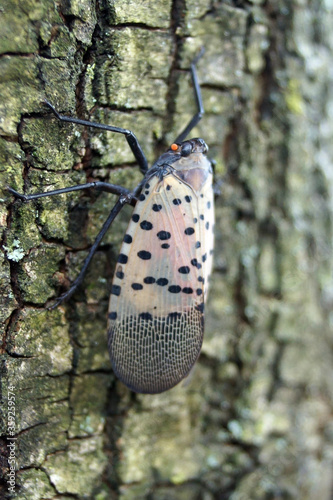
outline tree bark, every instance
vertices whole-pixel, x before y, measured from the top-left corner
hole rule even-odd
[[[332,6],[327,2],[209,2],[204,0],[144,1],[101,0],[21,2],[4,0],[0,14],[0,150],[2,198],[1,308],[2,336],[2,498],[11,497],[8,458],[15,454],[15,499],[70,498],[172,499],[191,498],[244,500],[276,498],[330,500],[332,493],[332,311],[333,105]],[[114,264],[130,213],[124,211],[108,233],[94,259],[84,283],[69,303],[49,312],[46,308],[76,277],[87,251],[115,201],[114,195],[79,192],[27,203],[16,200],[5,190],[6,184],[26,194],[45,191],[95,180],[105,180],[131,189],[142,179],[124,137],[58,122],[42,101],[47,98],[61,113],[132,129],[151,162],[170,144],[196,109],[187,68],[202,46],[207,50],[198,68],[206,114],[192,136],[202,137],[210,147],[210,156],[216,160],[217,207],[215,264],[206,316],[205,340],[200,358],[188,381],[158,396],[133,394],[112,373],[106,344],[106,318]]]

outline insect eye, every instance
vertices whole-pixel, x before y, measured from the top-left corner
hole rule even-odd
[[[190,143],[186,143],[182,146],[181,155],[181,156],[185,157],[189,156],[192,152],[192,145]]]

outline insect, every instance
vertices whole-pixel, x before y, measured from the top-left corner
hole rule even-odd
[[[145,178],[132,192],[120,186],[103,182],[94,182],[43,193],[25,195],[8,188],[16,197],[26,201],[73,191],[95,188],[117,194],[118,199],[91,248],[80,273],[68,291],[58,298],[53,307],[71,296],[82,281],[87,268],[97,247],[116,216],[126,203],[134,205],[134,210],[123,240],[116,266],[111,291],[108,319],[108,345],[114,372],[123,383],[135,392],[152,394],[163,392],[173,387],[189,374],[200,353],[204,329],[204,305],[207,297],[208,281],[212,268],[214,209],[212,182],[212,166],[206,155],[208,148],[201,138],[185,139],[201,118],[204,112],[196,70],[196,64],[203,51],[191,62],[191,74],[198,110],[167,151],[149,168],[143,151],[135,135],[129,130],[60,115],[50,103],[45,102],[59,120],[124,134]]]

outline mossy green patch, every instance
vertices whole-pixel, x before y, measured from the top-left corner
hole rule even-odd
[[[49,478],[45,472],[46,471],[31,469],[26,469],[28,470],[18,471],[16,476],[17,480],[17,486],[23,488],[24,486],[24,499],[35,500],[40,500],[43,498],[51,498],[57,494],[54,488],[50,483]]]
[[[63,259],[65,254],[64,249],[54,244],[46,245],[39,248],[33,248],[27,257],[20,261],[20,269],[18,273],[18,282],[22,291],[23,296],[26,301],[36,304],[44,304],[54,293],[54,284],[53,275],[59,268],[59,262]]]
[[[119,24],[138,23],[153,27],[169,28],[172,4],[171,0],[165,0],[162,2],[157,3],[153,0],[139,0],[134,3],[130,0],[126,0],[121,2],[114,2],[114,23]]]
[[[12,56],[5,56],[0,59],[0,74],[2,75],[0,85],[0,94],[2,97],[0,104],[0,113],[1,119],[0,126],[3,134],[11,136],[16,136],[17,132],[17,126],[23,113],[31,112],[35,111],[41,98],[41,84],[38,78],[38,61],[36,57],[24,58]]]
[[[72,347],[69,340],[68,329],[60,310],[54,311],[28,309],[17,316],[15,323],[11,327],[8,338],[8,350],[11,355],[27,356],[27,359],[23,360],[26,364],[25,372],[30,376],[40,376],[48,374],[58,376],[70,370],[72,358]],[[31,372],[26,372],[29,368],[31,365]],[[52,330],[52,336],[49,335]]]
[[[171,59],[171,40],[168,34],[156,31],[152,32],[142,29],[135,29],[125,28],[120,30],[110,30],[109,37],[105,41],[110,48],[110,55],[99,69],[99,77],[96,82],[98,86],[98,101],[104,104],[132,109],[143,108],[151,109],[157,112],[163,112],[166,107],[165,97],[167,89],[165,80],[168,76]],[[103,47],[99,47],[100,52]],[[112,56],[116,53],[117,57]]]
[[[37,168],[46,168],[46,170],[57,171],[63,172],[72,168],[74,163],[79,160],[78,150],[84,146],[81,138],[82,128],[78,129],[73,124],[61,124],[53,114],[48,117],[37,119],[25,120],[22,130],[22,139],[29,148],[30,162]],[[44,111],[47,112],[48,107],[44,106]]]
[[[100,478],[107,463],[107,459],[103,452],[103,439],[99,436],[95,436],[90,438],[72,440],[65,451],[61,451],[56,454],[48,456],[45,462],[44,467],[57,490],[61,494],[66,493],[82,497],[87,496],[91,497],[96,481]]]
[[[111,381],[111,377],[107,375],[90,373],[92,374],[81,375],[74,378],[71,393],[70,401],[71,405],[74,409],[71,426],[69,432],[70,438],[79,437],[84,437],[98,433],[102,433],[105,423],[104,409],[108,391]]]
[[[291,79],[288,83],[288,87],[285,98],[288,109],[293,113],[299,115],[304,115],[304,105],[303,98],[300,87],[300,82],[295,79]]]

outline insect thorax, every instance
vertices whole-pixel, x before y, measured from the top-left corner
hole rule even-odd
[[[208,148],[205,142],[201,138],[184,141],[179,144],[173,144],[168,151],[160,156],[148,173],[147,178],[157,175],[161,181],[165,177],[170,174],[174,175],[187,184],[198,194],[203,188],[208,179],[211,184],[212,170],[212,166],[206,155]]]
[[[212,175],[212,171],[211,164],[207,157],[201,153],[193,153],[188,157],[183,157],[179,160],[173,164],[173,169],[174,168],[178,177],[192,187],[193,190],[197,192],[201,191],[208,178]],[[211,179],[208,181],[211,182]]]

